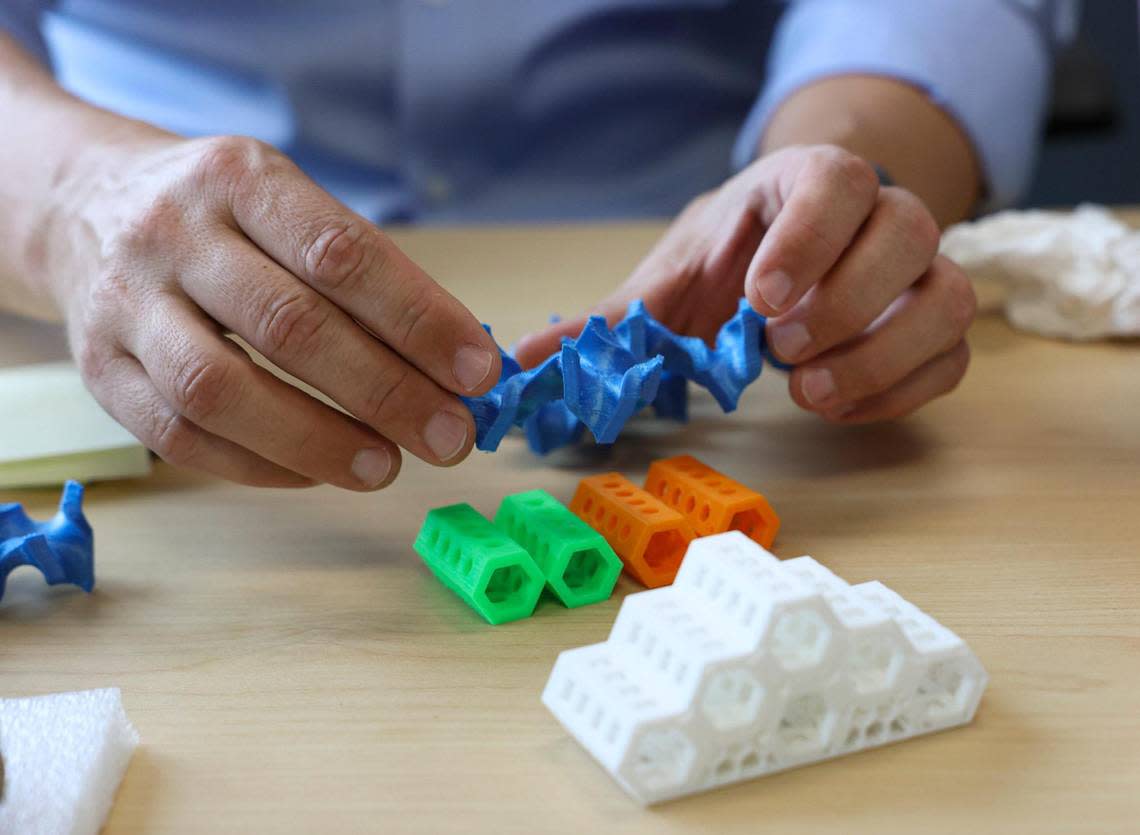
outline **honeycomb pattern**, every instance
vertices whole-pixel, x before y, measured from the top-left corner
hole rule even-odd
[[[986,672],[961,639],[878,582],[851,586],[808,557],[780,561],[738,531],[693,541],[674,585],[627,596],[606,642],[563,652],[556,663],[542,700],[561,723],[636,801],[652,803],[970,722],[986,685]]]

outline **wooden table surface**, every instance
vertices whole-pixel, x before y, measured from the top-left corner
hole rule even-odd
[[[408,460],[398,484],[380,495],[358,495],[326,488],[302,492],[257,491],[162,467],[147,481],[92,486],[87,506],[98,540],[98,590],[46,589],[31,569],[14,574],[0,609],[0,697],[118,685],[142,739],[112,813],[106,833],[673,832],[1138,832],[1140,823],[1140,345],[1068,345],[1016,334],[992,311],[973,329],[974,367],[958,392],[903,423],[856,429],[830,427],[793,407],[780,374],[767,372],[730,416],[701,396],[686,427],[637,423],[608,458],[591,449],[537,460],[515,439],[448,472]],[[532,619],[489,628],[431,577],[410,546],[428,508],[463,500],[490,514],[505,493],[540,487],[567,501],[581,476],[614,468],[640,481],[651,458],[689,452],[766,493],[784,519],[776,551],[783,557],[809,553],[851,582],[880,579],[967,639],[990,672],[991,684],[973,726],[765,778],[648,810],[635,806],[543,709],[538,698],[558,651],[604,639],[630,581],[609,602],[572,611],[545,600]],[[659,226],[414,231],[396,235],[407,250],[510,341],[557,310],[569,314],[626,274],[660,231]],[[7,364],[63,355],[58,332],[0,319],[0,361]],[[0,492],[44,516],[55,507],[55,491]]]

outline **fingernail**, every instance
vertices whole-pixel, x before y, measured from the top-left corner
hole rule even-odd
[[[428,446],[438,459],[444,462],[448,461],[458,455],[466,444],[468,432],[467,423],[455,414],[445,411],[439,411],[430,418],[424,430],[423,437]]]
[[[488,375],[493,364],[493,358],[490,352],[480,347],[473,345],[465,345],[456,352],[453,364],[453,373],[460,386],[467,391],[473,391],[481,385]]]
[[[801,387],[802,392],[806,400],[814,406],[819,406],[832,397],[836,391],[833,375],[830,370],[822,368],[814,368],[804,372]]]
[[[775,310],[780,310],[786,302],[792,291],[792,280],[784,271],[774,271],[755,279],[754,286],[757,293],[769,307]]]
[[[786,324],[774,324],[769,331],[769,338],[778,356],[789,362],[793,362],[797,360],[811,342],[811,337],[807,327],[800,323],[790,323]]]
[[[353,476],[366,487],[373,488],[380,486],[387,478],[391,470],[392,462],[390,453],[382,448],[370,448],[359,451],[354,457],[351,468]]]

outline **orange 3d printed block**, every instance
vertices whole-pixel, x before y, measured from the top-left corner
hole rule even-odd
[[[779,518],[764,496],[725,476],[689,455],[655,461],[650,467],[644,489],[670,507],[684,514],[700,537],[738,530],[767,549],[771,547],[780,526]]]
[[[633,577],[650,589],[672,583],[689,543],[695,537],[692,527],[683,515],[614,472],[586,478],[581,481],[570,507],[572,511],[603,535]]]

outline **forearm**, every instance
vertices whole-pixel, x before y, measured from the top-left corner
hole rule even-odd
[[[69,206],[82,196],[76,182],[94,167],[92,161],[130,152],[167,135],[153,127],[89,106],[60,89],[48,71],[5,34],[0,31],[0,124],[4,125],[4,140],[0,145],[0,310],[54,320],[60,317],[57,277],[76,266],[67,259],[69,238],[90,232],[81,228],[68,228]]]
[[[920,91],[903,82],[878,76],[847,75],[828,78],[801,88],[787,98],[775,112],[760,142],[760,154],[768,153],[784,146],[803,144],[831,144],[840,146],[883,168],[897,184],[920,196],[942,227],[967,217],[979,200],[982,184],[979,162],[969,139],[955,122]]]

